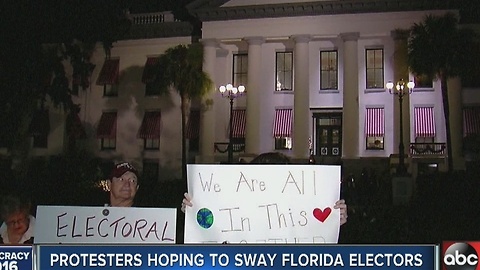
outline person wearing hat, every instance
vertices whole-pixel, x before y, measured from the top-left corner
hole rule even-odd
[[[133,205],[135,197],[139,187],[138,182],[138,172],[133,165],[127,162],[122,162],[115,165],[113,169],[107,182],[110,192],[110,206],[121,207],[130,207]]]

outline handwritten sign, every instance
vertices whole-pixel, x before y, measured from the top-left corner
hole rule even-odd
[[[144,243],[167,244],[175,243],[176,221],[176,209],[158,208],[114,207],[45,206],[38,206],[36,217],[35,236],[34,240],[35,244],[45,244],[64,243],[68,244],[79,243],[113,243],[117,244],[128,243]]]
[[[310,165],[188,165],[188,191],[192,198],[193,207],[187,207],[185,225],[185,243],[221,243],[226,242],[239,243],[337,243],[340,224],[340,210],[332,208],[340,196],[340,166]]]

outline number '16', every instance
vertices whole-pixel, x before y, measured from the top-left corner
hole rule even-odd
[[[5,261],[0,263],[0,270],[18,270],[17,261]]]

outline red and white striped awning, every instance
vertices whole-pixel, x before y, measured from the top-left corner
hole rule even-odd
[[[368,108],[366,109],[365,118],[365,135],[368,137],[383,137],[385,133],[384,116],[384,108]]]
[[[106,59],[103,65],[98,78],[97,79],[97,85],[113,85],[117,83],[118,82],[119,72],[119,60],[121,59]]]
[[[156,139],[160,138],[161,115],[161,111],[151,111],[149,112],[145,112],[145,114],[140,128],[138,134],[138,138],[149,139]]]
[[[115,139],[116,137],[117,116],[117,112],[104,112],[101,117],[98,125],[97,132],[97,138],[102,139]]]
[[[415,136],[418,137],[435,137],[436,133],[435,124],[434,112],[434,108],[432,107],[415,107],[414,109],[415,121]]]
[[[464,137],[469,136],[469,135],[480,134],[480,107],[467,107],[463,109],[463,131]]]
[[[188,121],[187,125],[186,136],[187,139],[195,139],[199,137],[200,121],[200,110],[191,110]]]
[[[273,129],[273,136],[276,137],[291,137],[292,130],[293,114],[293,110],[291,109],[276,109],[276,110]]]
[[[232,112],[232,131],[233,129],[232,136],[234,138],[245,138],[246,117],[246,110],[244,109],[234,109]]]
[[[155,66],[158,62],[158,56],[156,57],[148,57],[145,64],[142,76],[142,82],[145,83],[150,83],[154,81],[156,76],[155,71],[156,73]]]

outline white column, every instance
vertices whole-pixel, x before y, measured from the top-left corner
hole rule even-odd
[[[308,141],[309,135],[309,122],[310,124],[309,111],[310,106],[309,101],[309,42],[311,38],[309,35],[298,35],[292,37],[295,42],[294,55],[294,104],[293,139],[293,152],[294,158],[301,159],[309,158],[309,145]]]
[[[458,77],[448,79],[447,84],[449,104],[449,112],[450,124],[452,157],[453,161],[453,170],[465,170],[465,161],[462,150],[463,146],[463,132],[462,125],[463,121],[462,100],[462,92],[461,79]]]
[[[200,162],[205,163],[214,163],[214,152],[215,130],[215,112],[214,107],[209,104],[214,99],[215,89],[211,89],[209,93],[202,98],[202,105],[200,121],[200,139],[199,143],[200,157]],[[200,41],[204,47],[204,57],[203,70],[209,75],[213,82],[215,82],[214,75],[215,71],[216,49],[218,42],[214,39],[204,39]]]
[[[262,45],[266,40],[262,37],[246,37],[244,40],[248,42],[248,80],[246,88],[247,109],[246,110],[246,125],[245,152],[249,154],[259,154],[260,150],[260,127],[261,105],[262,94],[261,75],[261,69]]]
[[[343,143],[343,158],[348,159],[358,158],[359,148],[359,111],[358,98],[359,84],[358,80],[359,76],[358,67],[358,41],[359,35],[358,31],[353,33],[344,33],[340,35],[344,42],[344,49],[343,66],[344,70],[343,83],[343,133],[342,137]]]

